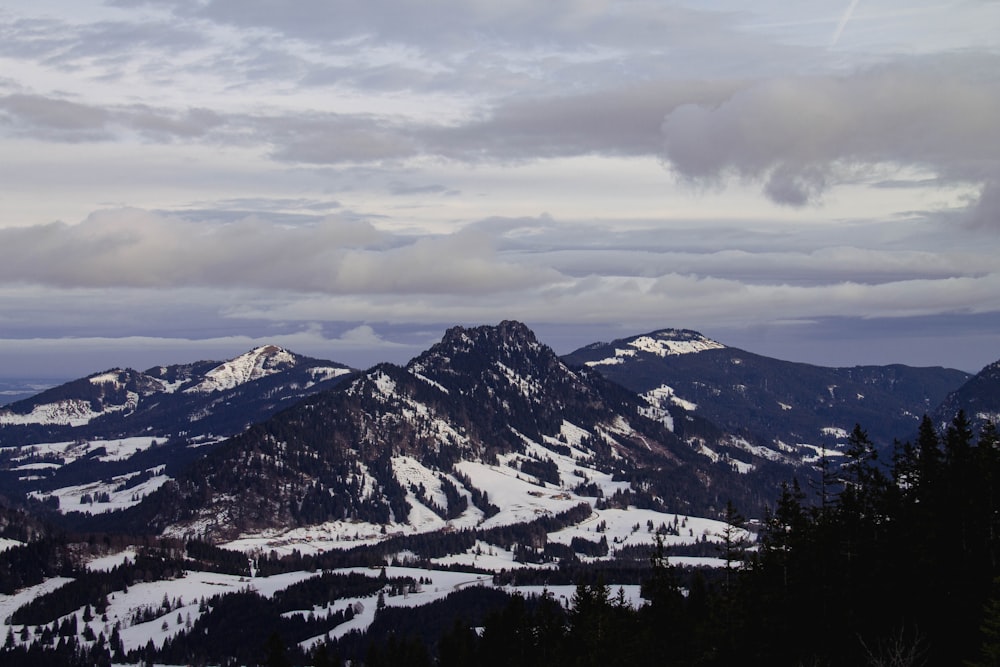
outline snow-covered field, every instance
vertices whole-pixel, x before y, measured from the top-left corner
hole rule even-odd
[[[86,625],[95,633],[110,637],[116,624],[126,651],[143,647],[151,640],[158,648],[166,641],[187,629],[202,614],[200,601],[221,593],[250,590],[271,598],[276,592],[309,578],[320,576],[321,572],[293,572],[267,577],[250,577],[194,571],[188,571],[179,579],[134,584],[125,591],[116,591],[109,595],[109,605],[103,617],[79,623],[81,645],[88,643],[83,637]],[[387,607],[418,607],[443,598],[453,592],[469,586],[493,586],[492,575],[390,566],[384,569],[388,578],[409,577],[422,582],[415,592],[383,596]],[[54,578],[11,595],[0,595],[0,630],[5,636],[11,631],[17,643],[29,643],[35,639],[36,627],[9,624],[10,615],[20,607],[39,596],[57,589],[72,580],[65,578]],[[353,618],[324,635],[317,636],[301,643],[305,649],[327,638],[334,639],[354,630],[365,630],[373,621],[376,609],[376,595],[331,600],[322,608],[288,612],[306,614],[351,605],[356,613]],[[136,554],[130,550],[93,560],[88,566],[92,569],[109,569]],[[493,556],[480,558],[477,564],[482,567],[488,564],[509,568],[513,564],[510,552],[497,551]],[[575,586],[557,586],[543,587],[565,605],[571,600]],[[629,603],[638,606],[642,602],[636,585],[621,586]],[[521,592],[526,595],[541,594],[543,586],[506,586],[504,590]],[[162,612],[156,618],[143,622],[135,622],[137,612],[146,609],[156,609]],[[332,570],[336,573],[356,572],[376,577],[380,571],[362,567]],[[73,615],[82,620],[85,610],[81,608],[50,622],[61,622]],[[169,612],[160,606],[165,598],[170,601]],[[457,562],[451,558],[441,562]]]
[[[155,445],[158,439],[140,436],[105,440],[72,441],[34,444],[28,446],[2,449],[17,455],[12,458],[13,462],[30,460],[36,458],[53,458],[60,459],[64,465],[88,456],[102,448],[106,452],[95,457],[101,461],[117,461],[124,460]],[[32,463],[13,468],[17,470],[29,470]]]

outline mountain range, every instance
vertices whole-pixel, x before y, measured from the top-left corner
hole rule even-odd
[[[56,387],[0,409],[0,492],[16,503],[22,498],[77,528],[141,531],[222,541],[291,533],[320,525],[319,535],[331,544],[393,532],[480,527],[516,523],[586,502],[595,506],[638,506],[699,516],[719,516],[728,500],[755,514],[773,500],[782,481],[813,476],[820,456],[839,457],[852,427],[860,423],[883,449],[915,432],[923,413],[945,420],[960,407],[985,419],[1000,412],[998,363],[974,377],[953,369],[886,366],[827,368],[776,360],[726,346],[692,331],[669,329],[584,347],[560,358],[521,323],[507,321],[495,326],[449,328],[441,341],[403,366],[383,363],[360,373],[338,363],[306,358],[273,346],[263,346],[226,362],[202,362],[137,371],[116,368]]]
[[[897,475],[881,478],[873,469],[893,460],[894,438],[928,441],[963,409],[977,430],[1000,414],[1000,363],[974,376],[950,369],[894,367],[825,368],[776,360],[722,345],[693,331],[671,329],[590,345],[560,358],[522,323],[506,321],[494,326],[456,327],[405,365],[380,364],[363,371],[264,345],[228,361],[103,371],[0,408],[0,631],[6,634],[0,664],[291,664],[282,653],[319,665],[333,653],[368,664],[405,664],[401,654],[379,663],[370,646],[392,646],[402,632],[416,632],[432,643],[450,631],[486,642],[495,630],[488,613],[506,608],[501,620],[547,604],[572,626],[590,607],[649,621],[656,634],[685,618],[724,619],[731,590],[746,590],[758,569],[739,566],[751,545],[777,569],[763,578],[765,597],[747,619],[762,616],[760,636],[781,625],[769,619],[844,596],[853,623],[859,592],[899,571],[897,554],[920,549],[884,545],[883,570],[855,560],[864,536],[831,542],[828,529],[817,531],[822,542],[802,541],[809,521],[843,521],[850,511],[811,512],[842,472],[861,480],[917,480],[907,495],[920,501],[900,516],[913,526],[900,531],[895,516],[849,504],[884,534],[936,538],[942,547],[913,581],[937,580],[950,596],[950,575],[969,570],[958,563],[942,572],[936,565],[988,509],[995,464],[984,478],[970,462],[990,460],[988,446],[970,458],[971,431],[950,428],[938,459],[901,446]],[[670,641],[677,647],[696,635],[711,650],[733,627],[702,620]],[[814,579],[819,587],[773,605],[771,594]],[[954,606],[942,602],[939,614],[920,627],[941,627]],[[684,606],[667,618],[655,613],[667,599]],[[792,555],[820,574],[804,578]],[[993,575],[975,578],[974,590],[986,590]],[[900,495],[886,492],[889,511],[897,511]],[[620,587],[613,602],[608,589],[592,581],[607,581]],[[885,597],[911,608],[898,589]],[[952,471],[956,479],[921,471]],[[930,482],[944,490],[922,495]],[[986,428],[981,443],[996,441]]]

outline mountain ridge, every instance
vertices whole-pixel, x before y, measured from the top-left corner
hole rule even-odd
[[[832,447],[843,441],[856,423],[863,424],[879,442],[888,447],[894,438],[910,434],[923,414],[932,412],[946,396],[971,377],[965,372],[937,367],[917,368],[898,364],[886,366],[826,367],[769,358],[716,342],[690,330],[663,329],[606,343],[588,345],[562,357],[572,365],[592,367],[611,379],[657,403],[665,401],[685,407],[758,446],[768,447],[779,457],[798,447]],[[684,342],[688,354],[660,354],[659,350]]]
[[[521,517],[523,513],[493,519],[488,498],[495,492],[517,497],[532,513],[621,493],[646,503],[717,512],[725,502],[721,495],[745,495],[734,468],[705,456],[658,421],[646,416],[642,399],[590,370],[571,370],[523,324],[506,321],[496,326],[449,328],[442,340],[403,366],[380,363],[334,389],[316,395],[219,445],[184,475],[168,483],[132,511],[136,521],[176,534],[228,539],[285,526],[329,524],[334,533],[360,524],[406,526],[408,530],[469,526]]]

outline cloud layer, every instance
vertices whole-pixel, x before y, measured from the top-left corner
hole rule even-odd
[[[780,322],[785,330],[816,337],[819,324],[871,332],[871,343],[893,362],[892,326],[930,328],[932,322],[977,322],[961,355],[962,327],[940,327],[941,362],[973,369],[1000,356],[1000,337],[984,335],[981,323],[1000,313],[996,237],[1000,221],[1000,46],[997,3],[913,7],[907,4],[822,2],[805,5],[568,0],[546,3],[439,0],[426,3],[301,0],[291,7],[264,0],[127,0],[75,3],[56,1],[0,9],[0,179],[7,185],[0,200],[0,364],[20,350],[112,348],[160,350],[160,341],[176,340],[177,352],[284,336],[333,354],[402,354],[418,348],[450,324],[520,318],[565,337],[570,328],[605,338],[670,325],[740,333]]]

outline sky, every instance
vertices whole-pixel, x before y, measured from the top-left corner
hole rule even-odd
[[[831,366],[901,363],[976,371],[1000,357],[1000,9],[998,1],[908,2],[866,0],[744,3],[721,0],[425,0],[421,2],[336,0],[10,0],[0,9],[0,377],[71,378],[117,366],[139,367],[232,357],[264,342],[362,368],[382,360],[404,362],[439,339],[446,327],[522,320],[558,352],[666,327],[695,329],[725,344],[774,357]]]

